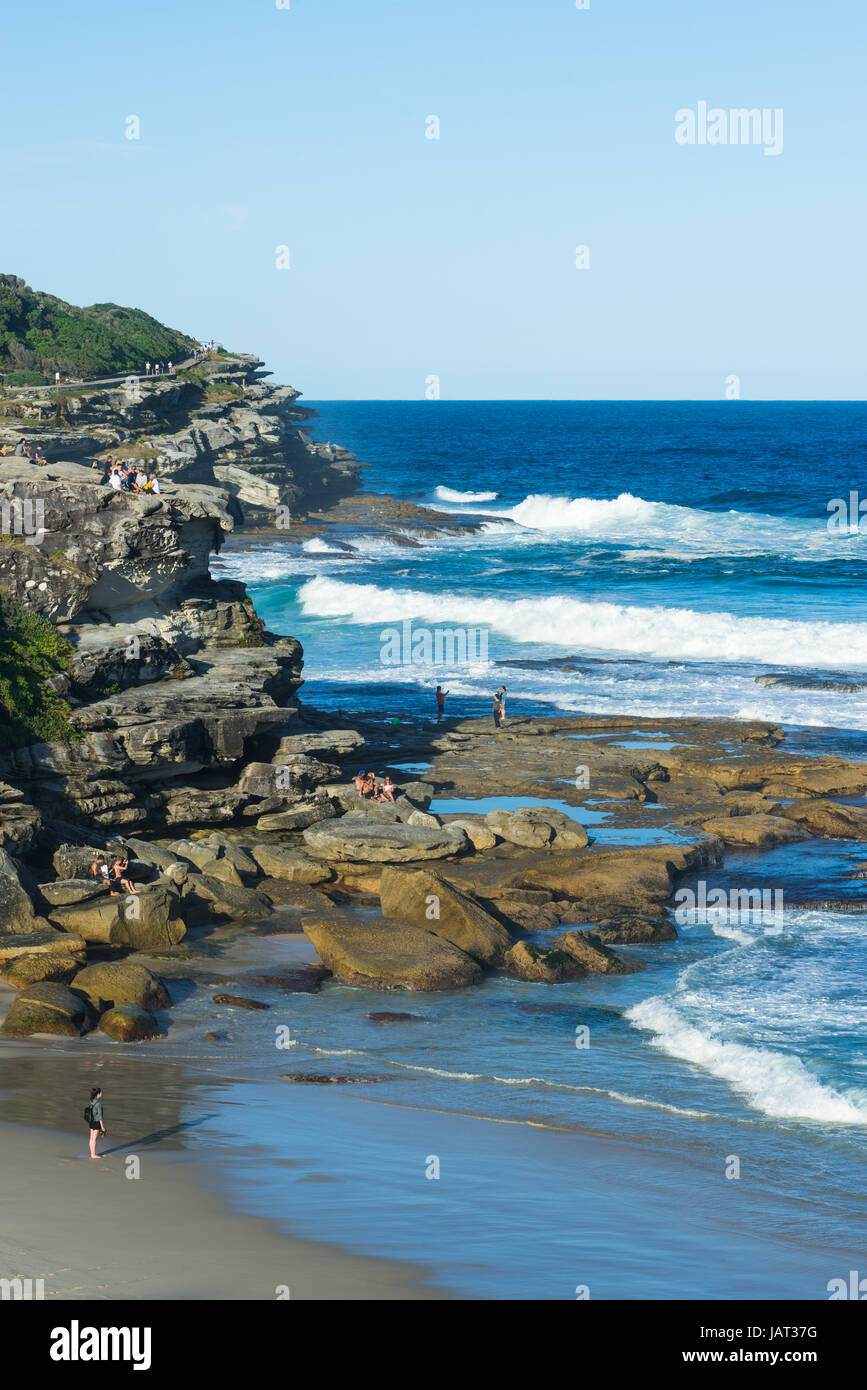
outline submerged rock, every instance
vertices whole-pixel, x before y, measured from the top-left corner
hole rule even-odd
[[[427,1021],[421,1016],[405,1012],[393,1011],[373,1011],[365,1015],[369,1020],[377,1024],[382,1025],[415,1021]]]
[[[383,1075],[338,1075],[322,1073],[290,1073],[281,1074],[281,1078],[292,1082],[306,1084],[361,1084],[385,1081],[393,1078]]]
[[[243,997],[222,993],[213,996],[213,1002],[220,1004],[227,1005],[252,1010],[267,1010],[271,1007],[268,1003]]]

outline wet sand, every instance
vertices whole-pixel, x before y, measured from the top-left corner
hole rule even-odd
[[[424,1271],[409,1264],[360,1256],[281,1233],[268,1220],[231,1211],[219,1196],[218,1162],[186,1148],[173,1095],[166,1096],[174,1115],[153,1101],[151,1083],[160,1091],[167,1067],[142,1067],[126,1089],[123,1130],[113,1128],[110,1105],[105,1105],[109,1134],[98,1161],[88,1159],[86,1127],[55,1127],[59,1105],[75,1116],[86,1068],[51,1055],[50,1043],[41,1055],[23,1055],[16,1063],[5,1049],[0,1081],[7,1083],[22,1069],[27,1079],[26,1113],[49,1101],[40,1125],[0,1123],[0,1202],[4,1215],[0,1237],[0,1278],[43,1279],[45,1300],[237,1299],[260,1300],[290,1299],[385,1300],[443,1298],[444,1294],[422,1286]],[[128,1099],[157,1111],[157,1125],[142,1123]],[[113,1086],[120,1087],[122,1071],[136,1067],[132,1058],[113,1070]],[[3,1096],[6,1117],[20,1108],[18,1095]],[[249,1179],[255,1184],[255,1140],[250,1148]],[[129,1177],[131,1155],[139,1158],[140,1177]]]

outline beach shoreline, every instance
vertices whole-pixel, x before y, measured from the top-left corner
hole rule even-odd
[[[0,1241],[0,1278],[41,1281],[45,1300],[372,1300],[437,1299],[446,1295],[423,1284],[424,1272],[406,1263],[356,1255],[335,1246],[285,1234],[267,1219],[241,1213],[221,1200],[216,1183],[203,1174],[201,1154],[187,1149],[166,1153],[148,1148],[139,1178],[127,1177],[135,1144],[116,1146],[110,1136],[99,1161],[88,1160],[85,1136],[0,1122],[0,1200],[5,1214]],[[39,1194],[38,1211],[32,1198],[22,1200],[22,1175],[26,1175],[27,1192]]]

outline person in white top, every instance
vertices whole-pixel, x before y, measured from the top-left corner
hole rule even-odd
[[[148,480],[148,476],[143,468],[136,473],[135,482],[138,489],[140,491],[144,490]]]
[[[154,494],[160,495],[161,491],[159,480],[156,474],[152,474],[150,479],[151,489]]]
[[[121,490],[121,479],[119,470],[115,468],[112,471],[109,478],[109,483],[112,488],[117,491]]]

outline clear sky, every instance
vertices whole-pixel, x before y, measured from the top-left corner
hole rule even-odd
[[[862,0],[591,0],[587,10],[568,0],[295,0],[150,0],[148,4],[44,2],[5,8],[0,113],[3,198],[0,267],[77,304],[109,300],[142,307],[173,326],[258,354],[309,398],[424,398],[427,378],[438,376],[442,398],[721,398],[733,374],[744,398],[864,398],[867,379],[865,324],[865,6]],[[783,110],[783,152],[768,155],[760,145],[677,144],[675,112],[699,105]],[[576,269],[576,246],[589,247],[589,269]],[[288,245],[290,269],[278,269],[276,248]],[[425,138],[430,115],[440,122],[440,139]],[[130,116],[140,120],[140,140],[127,139]]]

